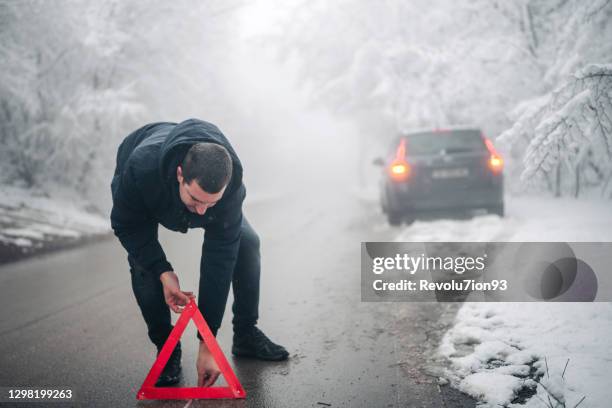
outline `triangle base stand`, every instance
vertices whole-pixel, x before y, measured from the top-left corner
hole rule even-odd
[[[246,397],[246,393],[231,367],[193,299],[185,307],[149,372],[136,396],[138,400],[148,400],[152,399],[161,400],[218,399],[242,399]],[[158,379],[184,331],[187,325],[192,318],[197,328],[226,381],[228,385],[227,387],[155,387],[155,383]]]

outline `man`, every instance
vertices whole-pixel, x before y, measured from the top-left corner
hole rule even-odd
[[[285,360],[288,356],[287,351],[267,338],[257,327],[260,269],[259,238],[242,214],[242,205],[246,192],[242,179],[242,166],[233,148],[218,128],[210,123],[191,118],[178,124],[165,122],[148,124],[127,136],[118,149],[116,168],[111,186],[113,199],[111,222],[113,230],[128,254],[133,291],[147,326],[149,338],[160,351],[172,328],[169,308],[178,314],[194,295],[190,292],[181,291],[178,277],[168,261],[158,240],[158,223],[173,231],[187,232],[188,228],[204,228],[205,232],[201,258],[198,306],[215,336],[220,327],[231,282],[235,300],[232,308],[234,333],[232,353],[237,356],[245,356],[266,360]],[[197,364],[198,386],[212,386],[221,372],[198,332],[200,343]],[[157,383],[158,387],[175,384],[181,379],[181,348],[179,342]]]

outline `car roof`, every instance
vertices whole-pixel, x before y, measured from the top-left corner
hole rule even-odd
[[[399,132],[397,136],[402,137],[418,134],[429,133],[446,133],[454,131],[473,131],[478,133],[482,133],[482,130],[476,126],[462,125],[454,125],[450,126],[431,128],[424,128],[412,129],[405,131]]]

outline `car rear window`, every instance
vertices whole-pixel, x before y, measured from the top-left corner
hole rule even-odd
[[[408,155],[430,155],[442,153],[450,153],[480,151],[486,150],[486,146],[484,143],[479,130],[451,130],[447,131],[442,131],[415,133],[403,136],[398,139],[397,145],[401,139],[406,139],[406,151]]]

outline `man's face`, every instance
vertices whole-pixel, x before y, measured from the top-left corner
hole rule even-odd
[[[190,184],[187,184],[184,179],[182,174],[182,170],[180,166],[177,167],[177,177],[179,184],[179,192],[181,200],[185,205],[189,211],[201,215],[205,213],[207,209],[215,205],[221,198],[225,190],[226,186],[217,193],[211,194],[202,190],[195,180],[192,180]]]

